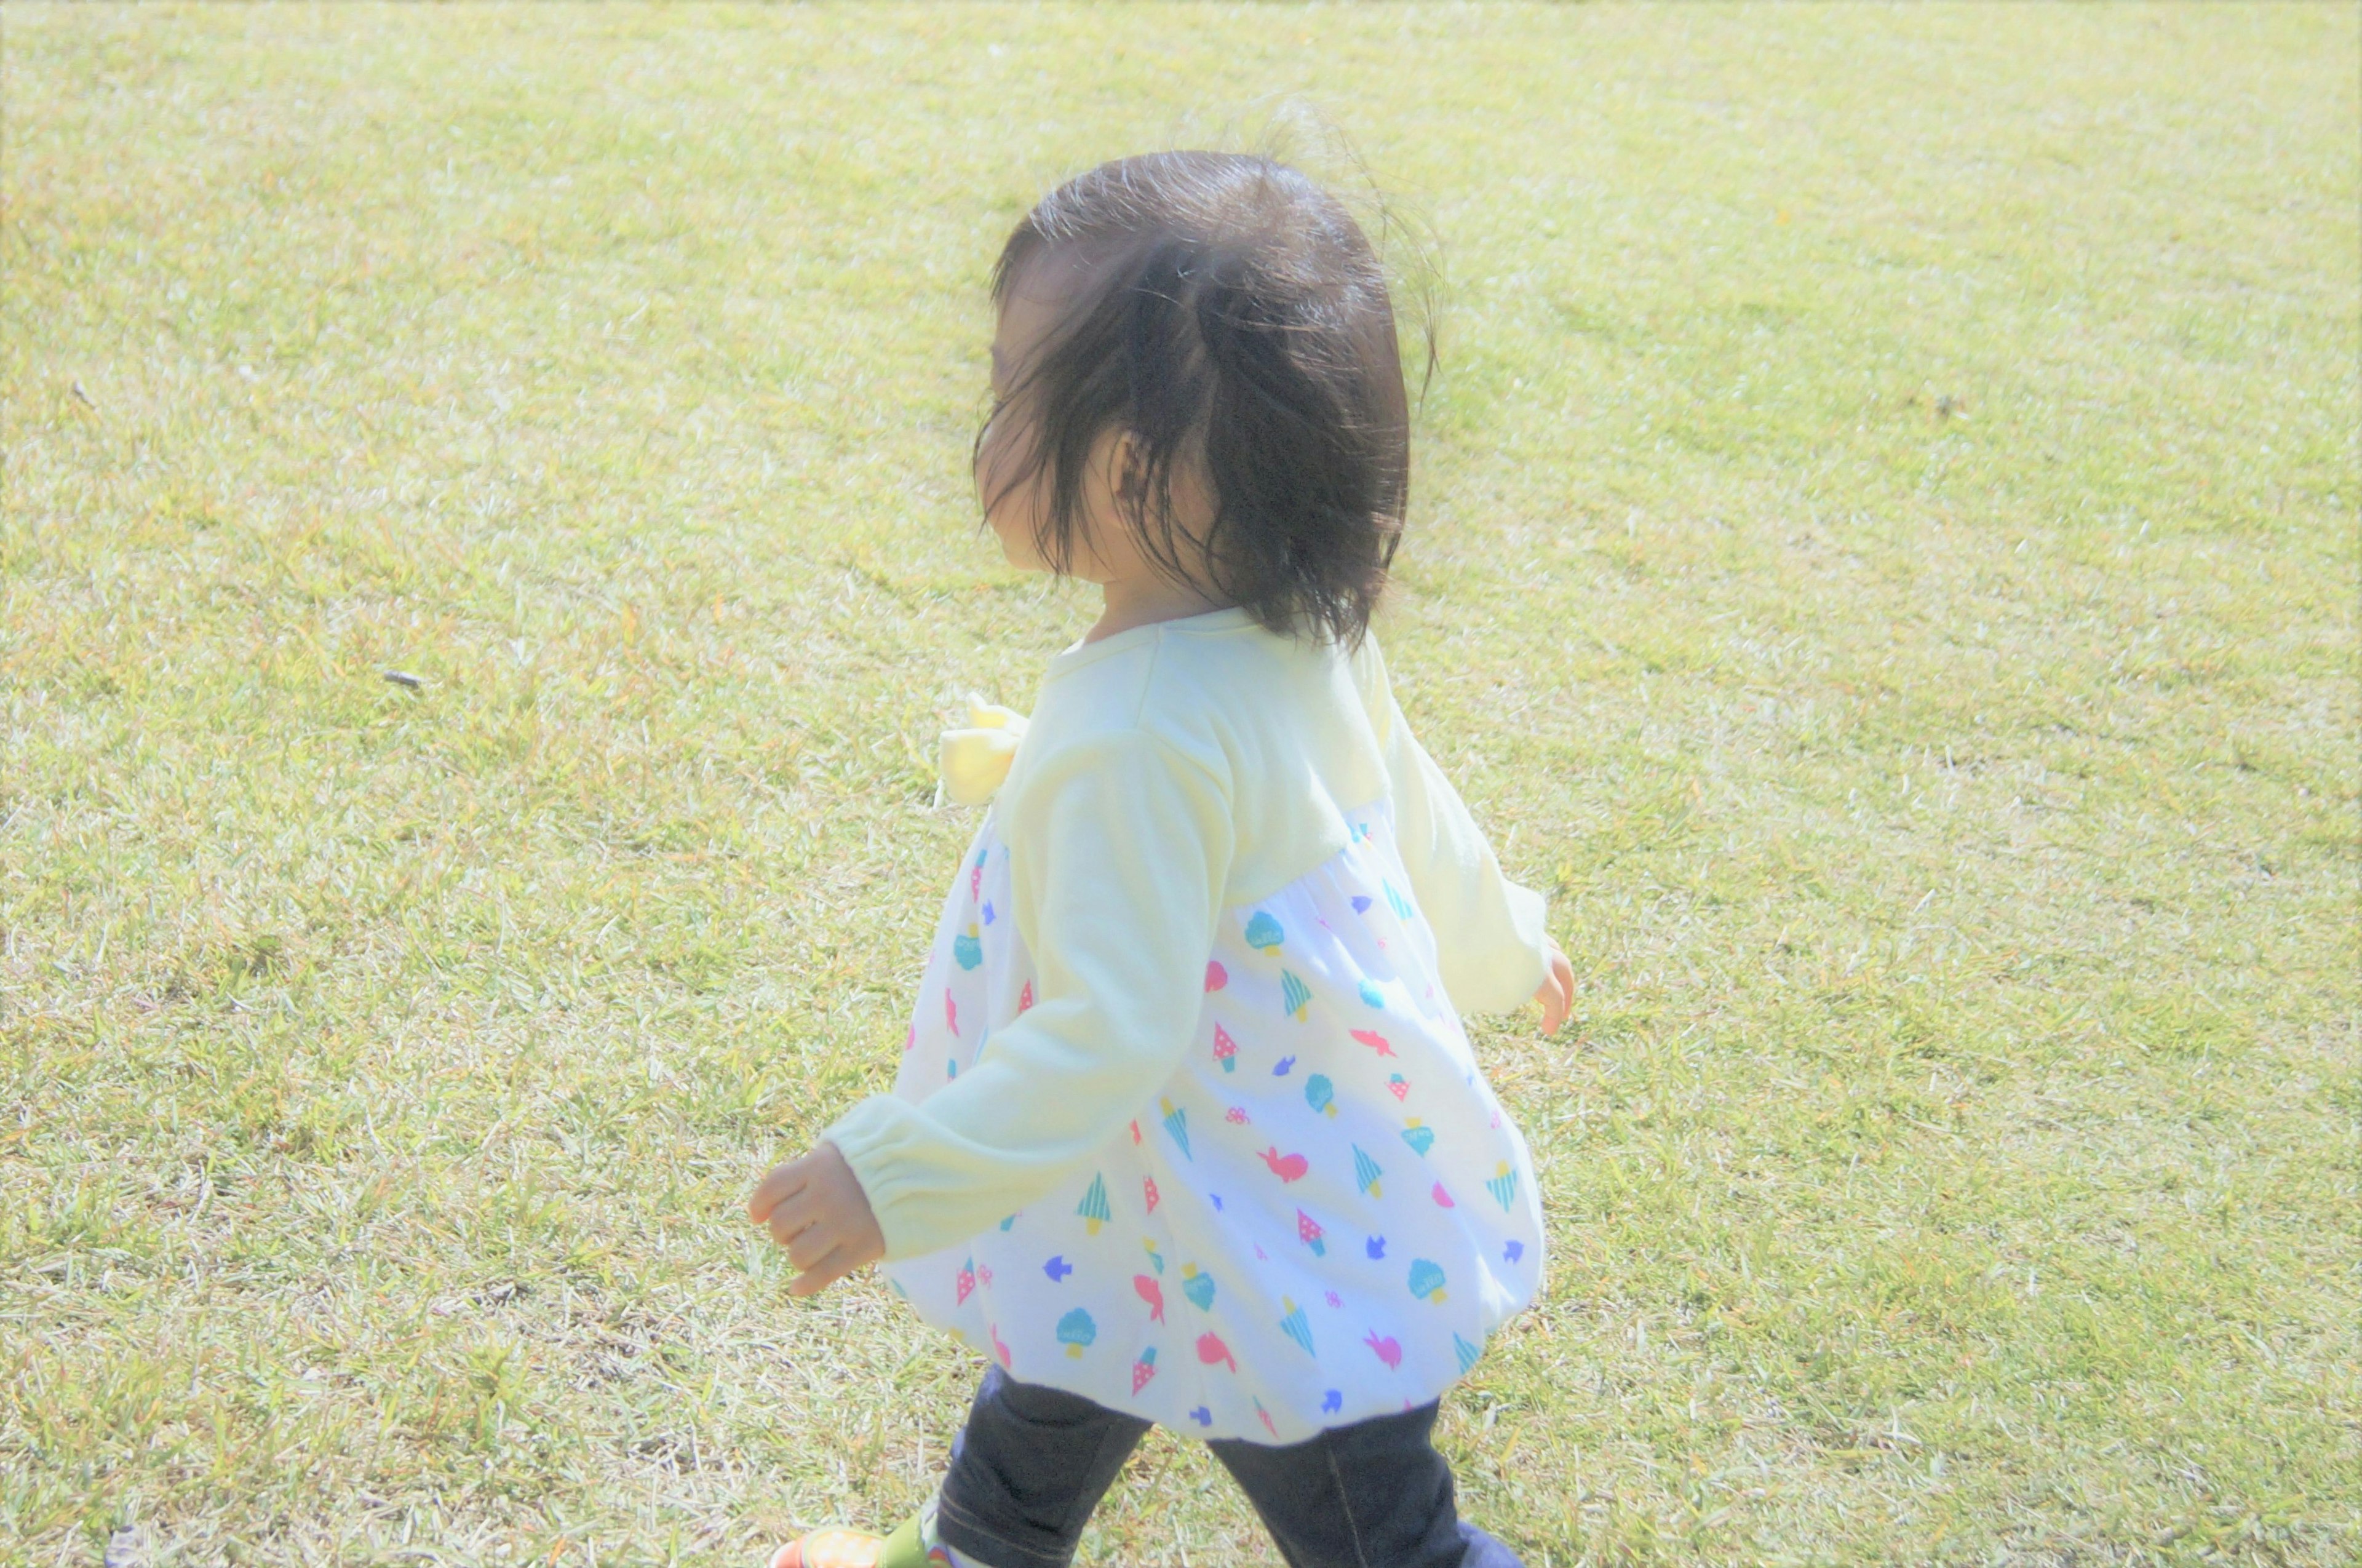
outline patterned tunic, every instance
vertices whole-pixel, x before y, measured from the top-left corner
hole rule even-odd
[[[1383,798],[1346,812],[1348,845],[1274,894],[1220,911],[1191,1045],[1181,1066],[1098,1154],[1042,1198],[971,1239],[884,1266],[889,1280],[924,1319],[990,1355],[1019,1379],[1054,1386],[1195,1436],[1279,1443],[1434,1398],[1474,1364],[1493,1330],[1535,1297],[1545,1260],[1530,1154],[1482,1074],[1440,977],[1436,934],[1422,916],[1395,839],[1392,805]],[[1036,972],[1010,911],[1010,853],[988,810],[944,904],[893,1093],[920,1103],[974,1066],[992,1036],[1032,1004]]]

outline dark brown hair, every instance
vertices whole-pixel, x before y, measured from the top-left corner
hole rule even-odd
[[[1017,368],[976,442],[1012,408],[1026,421],[1027,439],[1003,477],[1006,494],[1049,476],[1050,494],[1035,544],[1060,575],[1072,567],[1087,461],[1095,442],[1109,428],[1131,432],[1138,458],[1119,507],[1160,573],[1245,607],[1264,628],[1289,636],[1314,628],[1357,648],[1382,592],[1404,523],[1408,480],[1408,409],[1394,313],[1381,260],[1344,204],[1297,171],[1264,156],[1185,151],[1126,158],[1094,168],[1047,194],[1010,235],[992,274],[992,301],[1003,306],[1022,274],[1048,256],[1073,262],[1073,294],[1031,363]],[[1175,466],[1196,463],[1214,502],[1200,580],[1183,556],[1172,504]]]

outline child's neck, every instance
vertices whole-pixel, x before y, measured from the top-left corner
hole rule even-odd
[[[1135,626],[1203,613],[1229,607],[1231,602],[1163,580],[1120,579],[1102,583],[1104,604],[1102,614],[1081,640],[1087,645]]]

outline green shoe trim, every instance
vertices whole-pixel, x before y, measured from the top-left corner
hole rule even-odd
[[[929,1544],[922,1530],[922,1515],[915,1514],[899,1526],[887,1536],[878,1559],[878,1568],[928,1568]]]

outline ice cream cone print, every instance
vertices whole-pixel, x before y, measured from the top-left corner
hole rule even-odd
[[[1034,1002],[1032,987],[1030,978],[1022,986],[1017,1010],[1021,1013],[1029,1009]]]
[[[1133,1364],[1131,1375],[1131,1391],[1136,1396],[1143,1389],[1155,1374],[1156,1349],[1153,1346],[1143,1349]]]
[[[1236,1067],[1237,1045],[1223,1026],[1217,1022],[1214,1032],[1213,1055],[1225,1073],[1233,1073]]]
[[[1311,991],[1305,981],[1289,970],[1282,969],[1282,990],[1285,1011],[1300,1022],[1308,1019]]]
[[[1285,1314],[1279,1324],[1283,1331],[1304,1349],[1308,1354],[1317,1355],[1308,1318],[1302,1309],[1290,1298],[1283,1297]]]
[[[1071,1310],[1060,1319],[1055,1331],[1058,1341],[1065,1345],[1069,1357],[1078,1359],[1096,1339],[1096,1326],[1088,1312],[1078,1308]]]
[[[983,960],[978,927],[975,922],[970,922],[966,932],[955,937],[953,945],[954,957],[963,969],[975,970]]]
[[[1160,1107],[1164,1114],[1163,1124],[1180,1148],[1185,1156],[1191,1158],[1187,1125],[1186,1112],[1173,1105],[1169,1099],[1160,1099]]]
[[[1382,1167],[1356,1143],[1353,1148],[1357,1183],[1362,1192],[1374,1198],[1381,1197],[1380,1181]]]
[[[1334,1099],[1334,1088],[1331,1081],[1326,1075],[1313,1074],[1307,1079],[1305,1095],[1308,1104],[1314,1110],[1333,1119],[1337,1113]]]
[[[1266,912],[1258,911],[1252,917],[1245,927],[1244,939],[1249,946],[1267,954],[1276,952],[1284,944],[1284,932],[1279,922]]]
[[[1102,1174],[1095,1173],[1094,1179],[1076,1212],[1086,1220],[1087,1234],[1096,1236],[1101,1228],[1111,1217]]]
[[[1299,1238],[1317,1256],[1325,1256],[1325,1233],[1321,1226],[1300,1209],[1297,1212]]]
[[[1495,1176],[1486,1181],[1485,1187],[1506,1212],[1511,1208],[1517,1190],[1517,1174],[1506,1161],[1498,1164]]]

